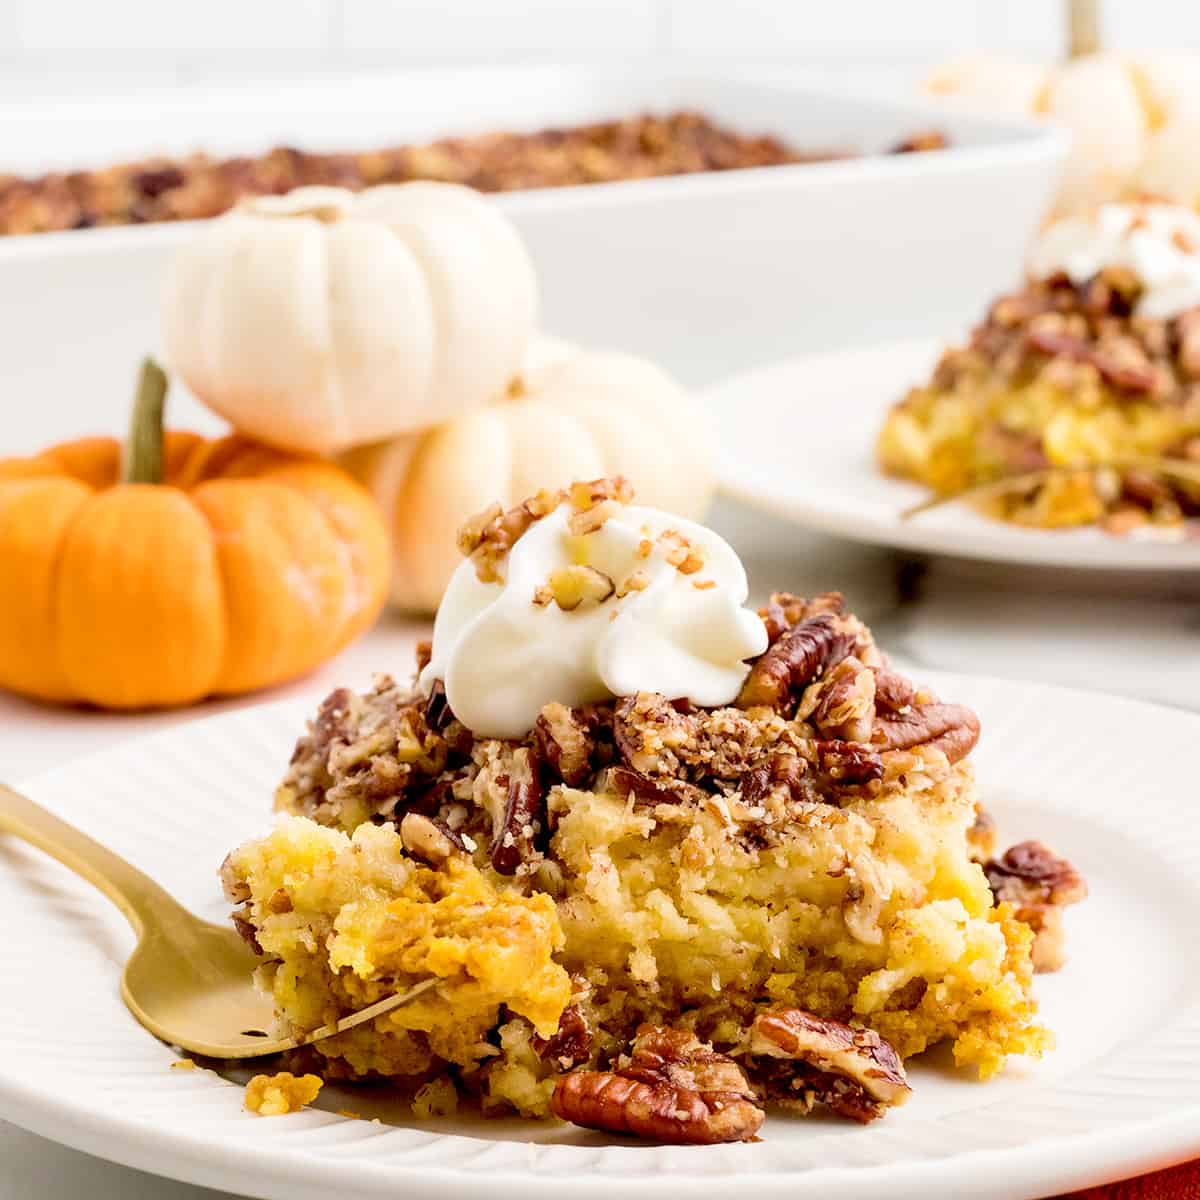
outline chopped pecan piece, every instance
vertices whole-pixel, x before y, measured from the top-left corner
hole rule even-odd
[[[252,922],[241,914],[236,912],[231,915],[232,922],[237,932],[256,955],[262,956],[264,952],[257,938],[257,931]]]
[[[761,706],[783,709],[790,695],[800,691],[853,651],[856,638],[838,629],[834,616],[825,613],[807,617],[778,638],[753,665],[736,702],[742,709]]]
[[[840,1115],[866,1124],[882,1115],[887,1108],[903,1104],[911,1093],[901,1061],[892,1046],[871,1029],[856,1028],[794,1008],[778,1008],[759,1013],[749,1029],[748,1052],[759,1060],[750,1066],[750,1076],[761,1080],[769,1098],[807,1112],[821,1103]]]
[[[928,746],[942,750],[952,765],[967,756],[978,741],[980,730],[979,719],[971,709],[963,705],[932,703],[910,707],[906,712],[877,718],[872,736],[872,744],[885,751],[910,749],[919,746]]]
[[[550,1038],[534,1037],[533,1042],[534,1048],[541,1059],[553,1061],[563,1070],[567,1070],[589,1060],[592,1043],[592,1031],[586,1018],[577,1006],[572,1005],[563,1010],[558,1028]]]
[[[405,814],[399,825],[399,833],[405,849],[412,855],[433,866],[437,866],[445,862],[453,853],[466,851],[461,837],[443,822],[433,817],[410,811]]]
[[[535,751],[526,747],[515,751],[509,779],[507,802],[500,827],[495,831],[491,855],[492,866],[501,875],[514,875],[522,865],[534,859],[539,836],[546,828],[546,799],[541,777],[541,764]]]
[[[609,576],[593,567],[580,564],[572,564],[552,571],[546,584],[538,588],[534,596],[534,604],[542,608],[554,602],[563,611],[594,607],[608,599],[615,592],[615,584]]]
[[[827,672],[824,678],[808,690],[797,715],[802,715],[809,703],[808,695],[815,690],[816,694],[808,718],[823,736],[854,742],[869,742],[876,708],[876,675],[851,654]]]
[[[549,769],[570,786],[580,786],[591,772],[591,759],[596,747],[595,738],[588,722],[580,711],[555,702],[543,706],[534,727],[533,738],[541,757]]]
[[[439,679],[433,681],[431,691],[426,704],[424,716],[429,729],[435,732],[442,732],[454,721],[455,717],[448,703],[444,682]]]
[[[1026,841],[1010,847],[999,859],[986,862],[984,869],[996,903],[1012,903],[1016,918],[1030,926],[1034,933],[1032,956],[1035,969],[1040,972],[1051,972],[1059,969],[1065,961],[1065,934],[1062,909],[1084,899],[1087,894],[1087,883],[1068,861],[1059,857],[1038,841]]]
[[[684,781],[666,777],[651,777],[627,767],[617,765],[606,768],[597,777],[595,788],[599,792],[634,798],[635,802],[650,804],[702,803],[708,794],[703,789]]]
[[[685,1031],[657,1026],[644,1026],[638,1032],[628,1061],[611,1072],[576,1071],[559,1078],[551,1102],[552,1111],[560,1118],[582,1127],[638,1136],[670,1144],[711,1144],[751,1140],[757,1133],[765,1117],[740,1066]]]
[[[504,511],[497,502],[471,518],[460,527],[457,534],[457,545],[460,552],[474,563],[477,576],[481,582],[498,582],[502,580],[500,565],[513,545],[535,523],[556,510],[565,498],[565,492],[543,490],[522,503]]]
[[[816,744],[818,766],[823,782],[836,787],[858,786],[882,779],[884,772],[883,763],[878,752],[869,745],[838,740],[820,740]]]
[[[827,613],[840,616],[846,610],[843,593],[832,591],[818,594],[810,601],[787,592],[772,593],[765,607],[758,610],[767,630],[769,643],[773,644],[784,633],[807,617]]]
[[[312,751],[318,754],[325,753],[335,740],[349,738],[353,728],[354,692],[344,687],[333,690],[321,703],[312,727]]]
[[[746,805],[753,806],[761,803],[778,789],[785,789],[790,797],[796,799],[803,797],[806,783],[807,762],[797,755],[779,753],[771,756],[767,762],[746,772],[741,781],[741,798]]]

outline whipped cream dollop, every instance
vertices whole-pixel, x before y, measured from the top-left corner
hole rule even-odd
[[[1124,267],[1136,274],[1144,288],[1135,308],[1139,315],[1166,320],[1200,303],[1200,216],[1187,207],[1164,204],[1127,205],[1107,203],[1090,214],[1064,218],[1048,226],[1036,240],[1027,262],[1031,276],[1043,279],[1062,271],[1076,284],[1082,284],[1106,267]]]
[[[723,539],[703,526],[647,507],[618,504],[594,532],[571,532],[572,506],[568,500],[531,525],[504,555],[499,578],[484,581],[471,558],[458,565],[436,617],[431,658],[419,679],[426,694],[441,679],[451,711],[480,737],[519,738],[532,728],[544,704],[557,702],[574,707],[649,690],[711,708],[734,701],[749,670],[746,660],[764,653],[769,639],[760,616],[744,607],[748,594],[747,576],[737,555]]]

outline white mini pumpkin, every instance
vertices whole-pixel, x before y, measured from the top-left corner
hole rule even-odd
[[[416,182],[351,192],[335,188],[302,188],[280,197],[260,197],[214,221],[176,258],[168,279],[163,333],[171,364],[197,397],[247,435],[286,449],[325,453],[434,425],[491,399],[517,374],[536,324],[537,284],[532,262],[516,231],[495,207],[472,189],[444,183]]]
[[[1057,209],[1061,212],[1079,211],[1103,202],[1148,193],[1188,205],[1200,202],[1195,163],[1200,154],[1200,144],[1195,139],[1200,120],[1200,54],[1167,51],[1127,55],[1112,53],[1089,54],[1058,65],[1034,64],[988,55],[969,56],[936,69],[925,81],[925,89],[940,98],[978,111],[1048,118],[1061,124],[1072,136],[1071,152],[1061,180]]]
[[[542,488],[562,487],[575,480],[622,473],[633,483],[639,503],[695,519],[702,516],[714,489],[715,442],[705,410],[656,364],[622,353],[571,351],[562,344],[541,340],[532,346],[526,371],[504,398],[466,413],[429,432],[357,449],[340,460],[374,493],[394,535],[393,603],[408,610],[435,610],[459,558],[454,539],[460,523],[496,500],[509,507]]]

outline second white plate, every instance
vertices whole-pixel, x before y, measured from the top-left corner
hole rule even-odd
[[[1200,540],[1166,544],[1109,535],[1097,529],[1046,531],[1022,528],[987,519],[963,505],[948,506],[905,521],[900,513],[929,494],[918,485],[884,477],[876,464],[873,446],[888,407],[928,374],[945,344],[941,340],[919,339],[803,356],[722,381],[703,393],[719,420],[722,450],[721,483],[736,498],[816,530],[856,540],[924,553],[1034,565],[1115,570],[1200,570]]]

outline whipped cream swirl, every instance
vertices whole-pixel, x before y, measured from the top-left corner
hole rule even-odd
[[[768,639],[761,617],[744,607],[749,590],[743,565],[728,543],[707,528],[647,507],[619,505],[597,530],[582,535],[569,531],[571,505],[566,502],[531,526],[507,552],[502,581],[482,582],[471,559],[458,565],[435,621],[431,660],[421,674],[420,685],[427,694],[438,679],[444,682],[447,700],[456,717],[480,737],[519,738],[530,732],[544,704],[558,702],[574,707],[650,690],[710,708],[734,701],[749,670],[745,660],[765,652]],[[588,579],[603,581],[590,597],[566,610],[550,597],[549,581],[572,568],[589,568]],[[701,561],[686,574],[668,560],[682,538]]]
[[[1036,239],[1029,257],[1029,272],[1037,279],[1064,272],[1075,284],[1082,284],[1106,267],[1129,268],[1140,280],[1144,289],[1135,307],[1138,315],[1166,320],[1200,304],[1200,215],[1183,206],[1160,204],[1132,205],[1106,204],[1088,216],[1074,216],[1054,222]]]

